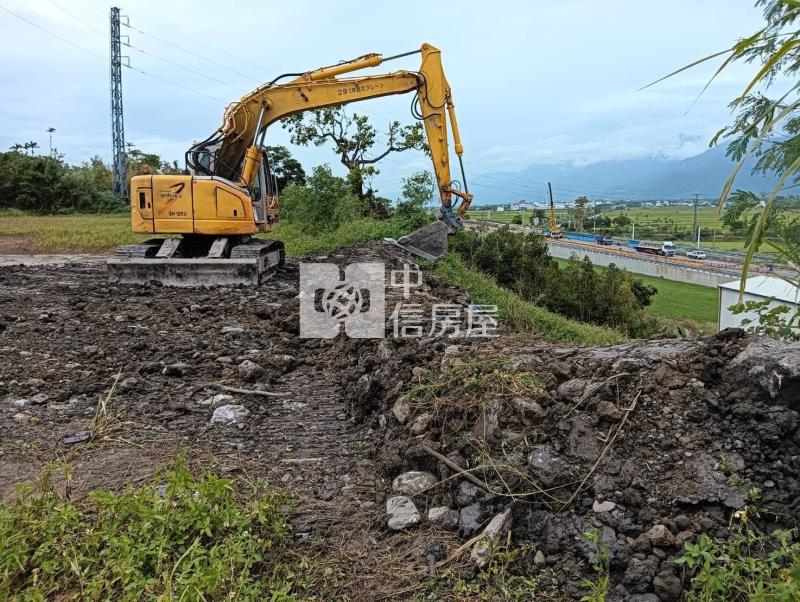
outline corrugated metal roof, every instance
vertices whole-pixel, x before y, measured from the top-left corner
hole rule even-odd
[[[746,281],[745,292],[767,298],[770,297],[776,300],[794,303],[800,303],[800,288],[796,287],[782,279],[771,276],[761,275],[748,278]],[[740,288],[740,280],[719,284],[719,288],[738,291]]]

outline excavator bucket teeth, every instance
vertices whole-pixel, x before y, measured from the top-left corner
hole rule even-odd
[[[118,249],[117,256],[107,259],[107,270],[110,282],[125,284],[153,284],[176,287],[193,287],[212,286],[257,285],[267,280],[271,275],[271,271],[282,264],[284,259],[283,243],[278,241],[254,240],[247,243],[233,246],[225,257],[170,257],[166,258],[139,253],[129,245],[124,249]]]
[[[385,239],[385,241],[400,247],[413,254],[422,258],[435,261],[441,258],[446,252],[448,248],[448,236],[450,229],[447,224],[440,221],[436,221],[419,229],[408,235],[404,236],[397,240],[393,239]]]

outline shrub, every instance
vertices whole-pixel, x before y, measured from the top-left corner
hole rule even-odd
[[[282,511],[287,500],[279,493],[268,493],[257,484],[244,498],[233,481],[207,472],[195,477],[180,460],[164,474],[166,487],[146,486],[120,493],[93,491],[87,508],[80,507],[54,489],[50,475],[46,472],[38,492],[28,486],[16,500],[0,505],[0,597],[30,600],[59,599],[169,600],[226,599],[289,599],[293,580],[283,559],[289,542],[290,526]]]

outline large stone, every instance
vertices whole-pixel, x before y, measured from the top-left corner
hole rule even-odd
[[[392,411],[393,414],[400,424],[405,424],[407,421],[411,413],[411,407],[408,402],[408,398],[405,395],[398,398],[393,406]]]
[[[459,519],[459,529],[463,537],[469,537],[479,528],[483,520],[484,512],[482,504],[477,502],[461,509]]]
[[[621,418],[622,414],[618,407],[613,402],[605,400],[601,400],[597,405],[596,409],[598,416],[602,419],[606,419],[611,421],[615,421]]]
[[[387,521],[388,527],[393,530],[402,530],[419,523],[421,519],[419,512],[411,499],[405,496],[395,496],[388,499],[386,503]]]
[[[741,381],[748,384],[756,384],[772,398],[778,398],[794,410],[800,409],[800,342],[790,344],[765,337],[754,339],[726,367],[726,381],[731,382]]]
[[[581,378],[575,378],[562,383],[557,390],[557,395],[566,402],[571,403],[577,403],[582,400],[584,394],[591,382],[589,379]]]
[[[515,410],[525,423],[530,424],[539,421],[545,416],[545,412],[541,405],[535,401],[529,401],[523,398],[516,398],[512,400]]]
[[[235,404],[230,404],[228,405],[221,406],[215,409],[211,418],[211,423],[218,424],[228,424],[239,423],[250,413],[244,406]]]
[[[182,362],[178,362],[165,366],[162,370],[162,374],[166,376],[184,377],[194,373],[194,368],[190,365],[186,363]]]
[[[663,601],[668,602],[676,601],[680,599],[683,590],[681,580],[670,571],[668,570],[660,573],[653,579],[653,588],[655,592]]]
[[[428,520],[432,523],[445,529],[454,530],[458,527],[459,521],[459,513],[457,510],[451,509],[445,506],[441,506],[428,509]]]
[[[652,546],[663,548],[671,548],[675,542],[674,537],[666,526],[659,524],[653,527],[645,533]]]
[[[419,471],[408,471],[396,477],[392,484],[393,491],[401,495],[412,496],[422,493],[438,484],[435,476],[429,472]]]
[[[512,513],[510,508],[508,508],[492,518],[485,528],[480,539],[474,545],[471,552],[471,559],[479,568],[483,568],[487,562],[493,550],[509,531],[512,525]]]
[[[473,436],[479,441],[483,442],[484,444],[496,441],[500,429],[499,424],[499,416],[500,404],[493,402],[488,404],[485,410],[480,413],[473,428]]]
[[[650,556],[642,561],[635,557],[631,558],[627,568],[623,576],[622,583],[630,593],[646,593],[651,587],[652,581],[658,570],[659,562],[657,558]]]
[[[415,435],[420,435],[427,431],[431,421],[433,417],[431,413],[423,413],[416,418],[410,427],[410,432]]]
[[[485,494],[483,490],[470,482],[464,480],[460,482],[455,495],[456,504],[460,507],[468,506],[484,496]]]
[[[220,334],[226,336],[236,336],[240,335],[244,333],[244,328],[236,326],[225,326],[220,329]]]
[[[240,363],[237,369],[240,376],[244,381],[254,381],[261,377],[264,373],[264,369],[261,366],[250,360],[245,360]]]
[[[603,513],[612,511],[616,508],[616,504],[612,501],[607,500],[603,501],[595,500],[592,508],[594,513]]]
[[[550,486],[556,483],[564,474],[566,468],[564,463],[552,447],[544,445],[539,445],[534,447],[528,457],[528,467],[532,474],[545,486]]]

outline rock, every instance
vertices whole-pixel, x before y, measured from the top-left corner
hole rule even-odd
[[[244,328],[236,326],[225,326],[220,329],[220,333],[224,336],[231,336],[231,337],[240,335],[244,333]]]
[[[31,417],[31,415],[27,413],[23,412],[20,412],[16,413],[12,416],[13,420],[17,421],[18,422],[24,422],[28,421]]]
[[[455,495],[455,502],[460,507],[468,506],[477,500],[484,497],[485,493],[482,489],[471,483],[465,480],[460,482]]]
[[[162,375],[168,376],[183,377],[194,373],[194,368],[190,365],[186,363],[182,362],[179,362],[165,366],[162,370]]]
[[[119,382],[118,389],[121,391],[125,391],[129,390],[133,388],[138,384],[138,380],[134,377],[128,377]]]
[[[483,520],[484,510],[481,503],[477,502],[468,506],[461,508],[459,518],[459,529],[463,537],[469,537],[479,528]]]
[[[651,548],[650,540],[646,534],[642,533],[636,537],[631,545],[632,549],[638,552],[645,553],[645,554],[650,552]]]
[[[50,396],[45,393],[39,393],[34,395],[30,398],[30,402],[34,404],[39,405],[43,404],[47,402]]]
[[[655,592],[663,601],[668,602],[676,601],[681,597],[682,591],[682,584],[680,579],[674,575],[670,570],[660,572],[653,580],[653,588]]]
[[[413,496],[421,493],[437,485],[437,480],[435,476],[429,472],[417,471],[408,471],[396,477],[392,484],[393,491],[398,494],[408,496]]]
[[[683,551],[684,546],[687,541],[691,541],[695,536],[694,532],[687,530],[678,533],[675,537],[675,546]]]
[[[227,404],[235,399],[232,395],[224,394],[216,394],[214,395],[203,399],[196,402],[200,405],[216,407]]]
[[[410,428],[411,433],[415,435],[419,435],[427,431],[429,425],[433,417],[431,413],[423,413],[417,417],[411,425]]]
[[[81,431],[68,436],[64,437],[62,441],[64,445],[69,446],[89,441],[92,437],[92,433],[89,431]]]
[[[498,542],[501,541],[511,528],[512,524],[512,513],[510,508],[508,508],[492,518],[483,531],[482,536],[474,545],[471,552],[471,559],[479,568],[483,568],[487,562]]]
[[[537,550],[537,552],[535,553],[533,561],[535,566],[540,569],[544,569],[546,566],[546,558],[544,554],[541,550]]]
[[[727,375],[731,382],[741,381],[756,384],[772,398],[779,398],[791,408],[797,410],[800,406],[800,346],[800,342],[790,344],[765,337],[755,339],[729,363],[726,369]]]
[[[590,379],[580,378],[575,378],[562,383],[557,390],[557,395],[563,400],[569,403],[576,403],[580,401],[584,394],[587,388],[591,383]]]
[[[598,513],[611,512],[617,505],[612,501],[603,501],[595,500],[592,507],[593,512]]]
[[[545,445],[534,446],[528,457],[528,466],[530,471],[543,485],[548,486],[554,485],[564,474],[566,468],[563,461],[558,456],[553,448]]]
[[[644,593],[650,589],[653,579],[658,570],[659,562],[657,558],[651,556],[641,560],[635,557],[631,558],[622,580],[622,583],[630,593]]]
[[[545,415],[545,411],[539,403],[521,398],[516,398],[512,400],[515,410],[520,417],[528,424],[541,420]]]
[[[613,421],[619,420],[622,416],[621,412],[614,403],[606,400],[601,400],[597,405],[596,409],[598,416],[602,419]]]
[[[28,399],[20,398],[22,399],[17,399],[12,402],[12,406],[13,405],[18,408],[22,408],[26,406],[29,402],[29,400]]]
[[[643,594],[636,594],[629,596],[625,598],[625,602],[661,602],[661,600],[656,594],[652,593],[645,593]]]
[[[388,518],[387,523],[388,527],[393,530],[402,530],[419,523],[421,519],[419,512],[411,499],[405,496],[395,496],[388,499],[386,503],[386,510]]]
[[[432,523],[445,529],[452,530],[458,529],[459,519],[459,513],[457,510],[451,509],[445,506],[430,508],[428,514],[428,520]]]
[[[218,424],[229,424],[241,422],[250,412],[244,406],[235,404],[230,404],[221,406],[215,409],[211,418],[211,423]]]
[[[237,369],[240,376],[243,380],[251,382],[256,380],[264,375],[264,370],[261,366],[250,360],[245,360],[239,364]]]
[[[486,408],[478,417],[473,428],[473,436],[479,441],[486,443],[496,441],[500,429],[499,422],[499,416],[500,404],[493,402],[488,404]]]
[[[408,402],[408,397],[404,395],[398,398],[392,408],[392,413],[400,424],[405,424],[411,413],[411,407]]]
[[[670,548],[674,545],[675,541],[674,537],[667,527],[661,524],[657,524],[645,533],[652,546],[663,548]]]

